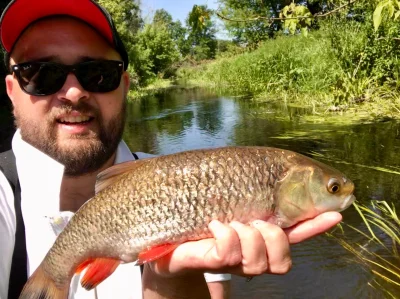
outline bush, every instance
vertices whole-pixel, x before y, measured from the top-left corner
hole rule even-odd
[[[326,26],[331,42],[332,53],[340,64],[342,72],[336,79],[336,83],[332,87],[337,104],[365,101],[371,98],[371,91],[378,87],[389,84],[397,88],[397,83],[399,75],[399,58],[400,52],[398,40],[396,38],[400,28],[398,22],[389,21],[380,26],[379,31],[375,33],[372,22],[352,20],[345,22],[339,18],[335,19]]]
[[[138,48],[143,49],[147,52],[148,66],[151,73],[156,74],[164,73],[171,65],[179,59],[179,53],[177,49],[169,31],[164,25],[159,23],[153,24],[148,24],[139,32],[138,37]]]

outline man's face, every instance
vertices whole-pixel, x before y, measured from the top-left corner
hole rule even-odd
[[[54,94],[47,96],[34,96],[26,94],[20,87],[14,75],[8,75],[6,81],[8,94],[13,104],[16,123],[20,130],[23,139],[32,145],[65,165],[65,174],[73,176],[92,172],[97,170],[112,157],[122,136],[125,119],[126,95],[129,85],[129,75],[125,72],[117,89],[106,93],[96,93],[85,91],[78,81],[74,74],[69,74],[62,88]],[[69,18],[53,18],[38,22],[27,29],[17,42],[11,55],[11,65],[31,61],[52,61],[64,64],[70,65],[87,60],[100,59],[121,60],[119,54],[95,31],[90,27],[79,21]]]

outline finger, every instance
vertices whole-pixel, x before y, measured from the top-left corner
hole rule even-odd
[[[231,226],[222,224],[220,221],[214,220],[209,225],[209,229],[213,235],[215,239],[215,245],[210,251],[205,254],[204,259],[206,264],[215,266],[215,268],[236,266],[241,263],[242,259],[241,245],[239,237],[237,233]]]
[[[209,225],[209,229],[215,238],[203,239],[203,240],[187,242],[180,245],[172,252],[151,263],[150,265],[153,271],[164,276],[168,276],[176,274],[183,274],[194,269],[212,272],[212,270],[217,269],[221,272],[221,269],[228,268],[241,264],[241,250],[239,237],[233,228],[218,221],[214,220]]]
[[[285,229],[285,232],[288,237],[291,244],[298,243],[327,231],[339,223],[342,219],[342,215],[337,212],[327,212],[317,216],[313,219],[307,220],[298,224],[291,228]]]
[[[209,261],[205,261],[205,257],[215,246],[215,239],[212,238],[195,241],[187,242],[180,245],[172,252],[150,263],[151,269],[156,273],[166,277],[178,274],[185,274],[192,271],[194,269],[200,270],[201,269],[208,270],[209,264],[216,265]]]
[[[252,226],[256,228],[261,234],[264,240],[268,258],[268,264],[267,273],[276,274],[284,274],[288,272],[292,266],[292,262],[290,252],[290,247],[289,243],[288,238],[284,231],[279,227],[270,223],[259,220],[255,220],[257,221],[252,222]]]
[[[268,263],[267,252],[264,239],[261,233],[255,228],[243,224],[235,221],[230,223],[230,226],[234,228],[239,238],[241,246],[241,264],[239,268],[234,270],[240,275],[258,275],[262,274],[266,272],[268,268]]]

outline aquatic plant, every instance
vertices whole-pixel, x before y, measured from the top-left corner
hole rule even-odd
[[[358,241],[346,240],[345,234],[338,235],[336,232],[328,233],[329,236],[335,239],[347,250],[354,256],[356,262],[363,266],[366,271],[371,272],[373,278],[369,285],[374,288],[381,290],[389,298],[397,298],[400,293],[400,218],[393,203],[391,204],[385,201],[372,201],[370,206],[356,202],[354,205],[365,225],[365,231],[348,224],[342,224],[341,228],[344,233],[344,226],[356,231],[362,238]]]

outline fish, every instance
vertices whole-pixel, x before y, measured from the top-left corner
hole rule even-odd
[[[226,224],[236,221],[246,224],[258,219],[270,222],[285,228],[328,211],[342,211],[354,203],[354,183],[338,170],[306,156],[292,151],[269,147],[243,146],[224,147],[194,150],[117,164],[98,174],[95,189],[95,195],[82,205],[59,235],[42,262],[26,283],[19,298],[67,298],[72,277],[86,269],[81,282],[82,287],[91,290],[111,275],[120,264],[134,262],[139,265],[153,261],[171,252],[181,243],[213,237],[207,226],[214,219]]]

